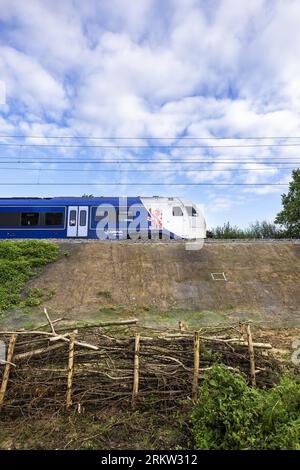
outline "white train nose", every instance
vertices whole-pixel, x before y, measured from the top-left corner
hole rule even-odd
[[[177,198],[162,198],[155,197],[151,198],[141,198],[143,204],[146,208],[149,214],[151,221],[151,225],[154,229],[158,227],[163,230],[167,231],[177,237],[185,239],[202,239],[206,238],[206,223],[201,208],[190,201]]]

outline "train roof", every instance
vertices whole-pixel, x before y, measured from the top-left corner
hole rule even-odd
[[[121,197],[108,197],[104,196],[94,197],[72,197],[69,196],[65,197],[47,197],[43,198],[37,197],[22,197],[0,198],[0,206],[9,205],[43,205],[47,206],[52,205],[73,205],[92,205],[99,204],[104,202],[114,205],[118,205]],[[126,197],[128,204],[133,204],[140,203],[140,197]]]
[[[139,204],[159,199],[163,203],[167,201],[181,202],[186,205],[193,205],[192,201],[184,198],[157,196],[148,196],[144,197],[140,196],[136,197],[116,196],[112,197],[106,196],[81,197],[71,196],[62,197],[18,197],[0,198],[0,206],[57,206],[66,205],[68,206],[73,205],[78,206],[82,205],[89,206],[99,205],[104,203],[116,206],[128,204],[127,205]]]

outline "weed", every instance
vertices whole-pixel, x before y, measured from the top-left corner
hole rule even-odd
[[[300,396],[299,377],[283,377],[279,385],[269,389],[255,389],[248,386],[243,376],[230,371],[224,366],[214,366],[210,372],[205,376],[199,389],[199,398],[192,411],[190,423],[191,437],[191,447],[196,449],[225,450],[263,449],[300,450]]]
[[[21,302],[21,294],[24,284],[38,273],[42,266],[54,261],[58,258],[59,252],[58,246],[53,243],[35,240],[21,241],[22,242],[8,241],[4,241],[0,243],[0,315],[5,311],[15,306],[28,306],[39,305],[42,296],[41,292],[34,290],[28,291],[28,296],[26,300]]]
[[[99,296],[107,298],[111,298],[112,296],[112,295],[111,291],[107,290],[101,290],[97,292],[97,296]]]

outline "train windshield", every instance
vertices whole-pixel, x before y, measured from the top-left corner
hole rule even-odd
[[[186,211],[187,209],[188,216],[196,217],[198,215],[196,209],[192,206],[186,206]]]
[[[175,216],[183,216],[183,214],[182,210],[179,206],[175,206],[174,208],[173,206],[172,215]]]

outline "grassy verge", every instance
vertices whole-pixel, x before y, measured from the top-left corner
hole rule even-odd
[[[34,240],[24,241],[4,241],[0,243],[0,316],[7,310],[17,306],[25,307],[26,306],[38,305],[43,297],[43,292],[32,290],[28,292],[27,298],[22,300],[22,291],[26,282],[39,273],[40,269],[45,265],[56,260],[59,255],[59,250],[58,246],[50,242]]]

